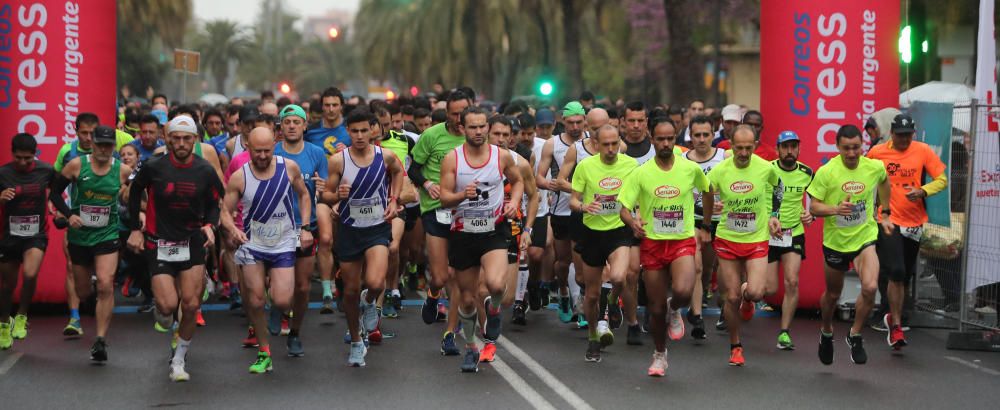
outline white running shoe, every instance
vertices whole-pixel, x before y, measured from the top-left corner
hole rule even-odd
[[[670,298],[668,298],[667,307],[670,311],[669,316],[669,321],[668,334],[670,339],[676,341],[682,339],[685,333],[685,326],[679,310],[670,309]]]
[[[175,382],[184,382],[190,380],[190,376],[185,370],[185,363],[183,360],[179,361],[179,362],[175,360],[171,362],[170,379]]]

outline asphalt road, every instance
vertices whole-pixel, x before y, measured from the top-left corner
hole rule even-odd
[[[653,350],[648,335],[645,346],[625,346],[625,328],[617,330],[618,342],[606,349],[602,363],[585,363],[586,333],[559,322],[552,311],[530,312],[528,327],[519,327],[505,323],[496,363],[482,365],[478,374],[459,373],[460,357],[442,357],[438,350],[443,324],[425,325],[420,320],[418,307],[407,307],[399,319],[384,319],[383,329],[398,334],[369,350],[366,368],[347,368],[348,345],[342,342],[346,322],[342,314],[321,315],[311,310],[302,333],[306,357],[287,358],[283,338],[278,338],[272,350],[275,358],[274,373],[253,376],[247,372],[255,351],[239,347],[245,332],[245,319],[229,311],[206,311],[207,327],[199,329],[189,351],[187,369],[193,380],[179,384],[169,382],[167,362],[169,336],[153,331],[151,314],[116,314],[109,337],[109,363],[103,366],[90,365],[88,352],[93,333],[93,319],[84,316],[85,338],[66,341],[61,336],[63,317],[32,317],[29,337],[0,354],[0,394],[4,409],[71,408],[129,409],[155,407],[213,408],[434,408],[538,409],[557,408],[709,408],[996,408],[1000,398],[1000,354],[945,350],[945,331],[915,329],[907,334],[910,344],[901,354],[894,354],[884,341],[884,334],[866,330],[865,337],[870,359],[867,365],[852,365],[842,339],[848,325],[838,322],[835,364],[825,367],[817,360],[818,322],[809,318],[796,319],[791,333],[799,349],[789,353],[774,349],[778,318],[757,317],[745,327],[746,368],[728,367],[728,343],[723,333],[710,330],[708,340],[697,342],[689,338],[669,344],[669,368],[664,379],[645,376]]]

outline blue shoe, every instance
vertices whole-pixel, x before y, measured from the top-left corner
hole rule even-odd
[[[384,304],[382,311],[382,316],[388,318],[398,318],[398,312],[395,306],[391,303],[386,303],[388,304]]]
[[[75,318],[71,318],[66,326],[63,330],[63,334],[65,337],[76,338],[81,337],[84,333],[79,319]]]
[[[561,322],[565,323],[569,323],[572,321],[573,313],[570,304],[570,297],[561,297],[559,303],[558,317]]]
[[[577,320],[577,328],[580,329],[586,329],[590,326],[588,322],[583,315],[578,315]]]
[[[447,332],[444,336],[441,343],[441,354],[447,356],[456,356],[460,354],[460,350],[455,343],[455,334],[451,332]]]
[[[463,362],[461,366],[461,371],[464,373],[473,373],[478,372],[478,365],[480,358],[479,352],[475,351],[471,349],[467,349],[465,357]]]
[[[237,310],[242,308],[242,300],[241,296],[239,292],[233,292],[231,296],[230,310]]]

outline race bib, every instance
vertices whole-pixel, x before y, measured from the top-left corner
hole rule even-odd
[[[785,229],[781,231],[781,236],[778,238],[770,237],[769,242],[769,246],[785,248],[789,248],[792,247],[792,229]]]
[[[923,235],[924,229],[922,225],[921,226],[911,227],[900,227],[900,233],[905,237],[914,241],[920,241]]]
[[[494,231],[495,227],[495,219],[491,210],[465,210],[463,213],[463,218],[462,231],[469,233],[484,233]]]
[[[80,217],[82,220],[83,227],[97,228],[106,227],[109,223],[111,211],[109,206],[96,206],[80,205]]]
[[[435,217],[437,222],[441,224],[452,225],[452,215],[450,210],[446,209],[436,209],[435,212]]]
[[[756,232],[757,229],[756,224],[756,213],[752,212],[730,212],[727,216],[726,226],[728,230],[741,233],[747,233]]]
[[[286,218],[273,218],[266,223],[253,220],[250,221],[250,243],[264,247],[275,247],[279,245],[284,236],[291,228],[289,222]]]
[[[13,236],[24,237],[29,237],[37,235],[40,229],[40,216],[36,215],[31,215],[29,216],[10,216],[9,219],[10,234]]]
[[[186,262],[190,260],[190,252],[189,241],[169,241],[161,239],[157,241],[157,260],[165,262]]]
[[[385,210],[379,198],[365,198],[361,199],[349,200],[349,210],[352,218],[357,222],[369,224],[377,223],[382,221]]]
[[[851,227],[859,225],[863,223],[867,220],[867,211],[864,202],[854,204],[850,214],[845,216],[839,214],[836,218],[836,226],[841,227]]]
[[[683,211],[653,211],[653,232],[657,234],[679,234],[683,233],[684,229]]]
[[[594,194],[594,202],[596,202],[601,206],[596,214],[603,215],[610,215],[619,213],[619,204],[617,201],[617,194],[613,195],[608,195]]]

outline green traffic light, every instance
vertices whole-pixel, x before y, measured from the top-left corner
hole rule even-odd
[[[908,64],[912,61],[911,27],[912,26],[907,25],[902,28],[898,42],[898,47],[901,59],[901,61]]]
[[[552,94],[554,90],[554,87],[552,83],[548,81],[544,81],[546,82],[542,82],[539,86],[539,92],[544,96],[548,96]]]

